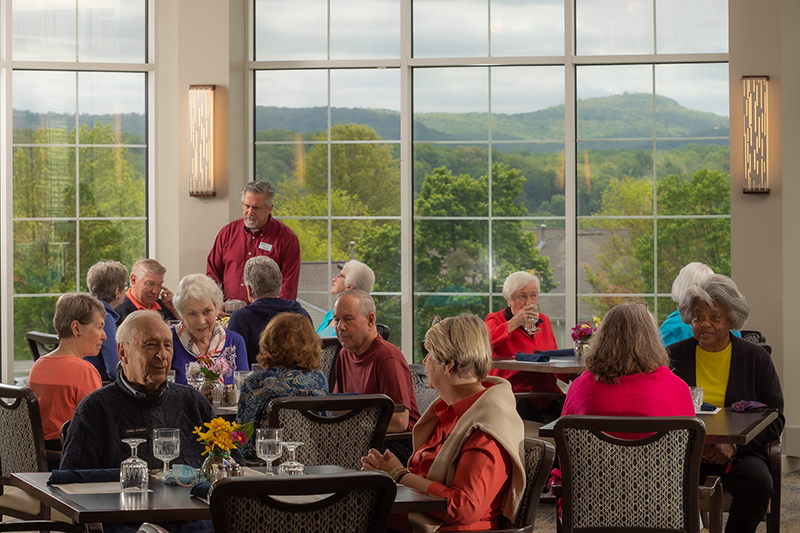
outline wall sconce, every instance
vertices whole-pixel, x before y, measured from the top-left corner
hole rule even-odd
[[[216,197],[214,186],[214,97],[215,85],[189,85],[190,146],[190,162],[191,166],[190,183],[190,197]]]
[[[744,151],[744,175],[743,190],[744,194],[770,194],[767,151],[768,121],[768,76],[744,76],[743,81],[743,129]]]

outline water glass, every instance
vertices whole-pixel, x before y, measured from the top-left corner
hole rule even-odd
[[[287,476],[302,475],[304,474],[304,465],[300,463],[296,460],[296,449],[304,443],[301,442],[284,442],[283,445],[287,450],[289,455],[289,460],[281,464],[278,471],[279,475]]]
[[[698,387],[694,386],[690,388],[695,410],[697,412],[701,411],[702,403],[703,405],[703,397],[704,391],[703,387]]]
[[[173,369],[169,371],[167,378],[167,382],[171,383],[175,383],[176,375],[176,370]]]
[[[276,428],[258,428],[256,431],[256,456],[266,462],[266,476],[274,475],[272,468],[272,463],[281,456],[283,447],[283,436],[282,429]]]
[[[180,453],[180,430],[176,428],[157,428],[153,430],[153,455],[158,459],[162,460],[164,464],[162,475],[165,476],[169,473],[169,462],[177,458]]]
[[[200,372],[190,373],[192,363],[185,363],[185,373],[187,384],[197,389],[201,386],[204,381],[204,375]]]
[[[251,371],[253,372],[257,372],[262,370],[262,368],[260,364],[254,363],[255,364],[251,364]]]
[[[120,466],[120,480],[122,492],[145,492],[148,490],[149,478],[148,466],[146,462],[137,456],[138,445],[146,441],[142,438],[131,438],[122,440],[131,447],[131,457],[123,461]]]
[[[534,318],[530,318],[523,326],[526,331],[529,335],[532,335],[541,329],[535,325],[538,320],[538,314],[539,312],[538,303],[533,306],[537,316]]]

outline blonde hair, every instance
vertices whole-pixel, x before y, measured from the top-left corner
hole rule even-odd
[[[425,346],[428,351],[428,357],[432,357],[440,363],[447,363],[452,362],[456,376],[464,378],[475,377],[481,381],[486,377],[491,367],[492,350],[486,325],[483,320],[472,314],[462,314],[457,317],[449,317],[434,325],[425,334]]]

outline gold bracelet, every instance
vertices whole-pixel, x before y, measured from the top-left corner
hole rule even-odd
[[[398,485],[401,481],[406,475],[410,473],[409,469],[405,469],[399,473],[395,479],[395,481]]]
[[[390,477],[394,480],[395,480],[397,475],[405,469],[402,465],[397,467],[390,472],[388,473]]]

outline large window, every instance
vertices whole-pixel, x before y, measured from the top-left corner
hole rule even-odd
[[[501,293],[505,277],[516,270],[536,271],[542,282],[541,310],[551,318],[560,347],[571,346],[568,331],[577,321],[604,314],[610,305],[630,299],[646,301],[661,320],[675,308],[669,297],[672,280],[685,263],[702,260],[718,272],[730,274],[727,0],[524,0],[386,0],[379,2],[308,0],[303,10],[281,0],[256,0],[253,73],[255,92],[255,179],[272,181],[278,189],[275,212],[298,232],[302,248],[300,299],[321,314],[332,305],[327,290],[338,266],[352,256],[370,265],[376,273],[377,320],[393,327],[390,339],[415,359],[430,316],[472,312],[482,317],[506,305]]]
[[[61,294],[71,291],[87,291],[85,280],[87,269],[98,260],[118,260],[130,268],[135,260],[146,255],[146,165],[148,149],[146,130],[147,89],[146,56],[146,0],[85,1],[65,0],[14,0],[12,11],[13,34],[10,40],[11,100],[13,111],[12,156],[12,184],[14,356],[15,360],[31,359],[24,336],[30,330],[51,331],[55,300]]]

